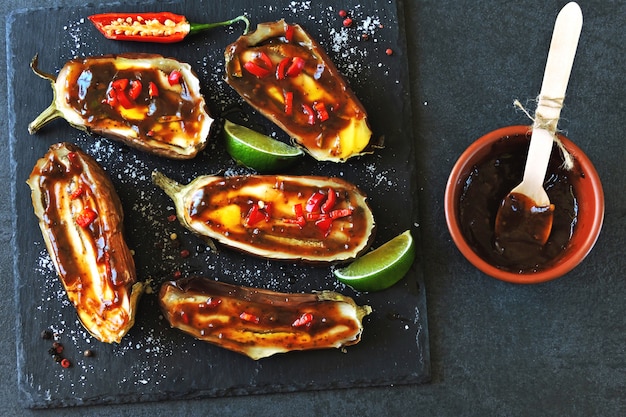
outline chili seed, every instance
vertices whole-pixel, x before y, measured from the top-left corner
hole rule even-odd
[[[348,27],[352,26],[353,20],[351,18],[347,18],[343,20],[343,25],[344,27]]]
[[[60,361],[62,368],[69,368],[71,366],[71,362],[66,358],[65,358]]]

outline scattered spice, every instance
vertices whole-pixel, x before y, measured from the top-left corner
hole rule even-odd
[[[344,18],[347,17],[347,11],[342,9],[338,11],[338,13],[340,17]]]
[[[387,48],[385,52],[388,56],[394,55],[392,54],[394,53],[393,50],[391,48]]]
[[[92,350],[88,349],[86,349],[83,353],[84,357],[92,357],[94,356],[94,352]]]
[[[346,27],[351,27],[353,23],[353,21],[352,19],[348,17],[343,20],[343,26]]]
[[[66,358],[63,358],[60,363],[63,368],[69,368],[71,366],[71,362]]]
[[[173,222],[177,220],[177,218],[176,214],[171,214],[167,217],[167,221],[169,222]]]
[[[190,255],[190,251],[186,249],[184,249],[180,251],[180,256],[184,258],[188,258]]]

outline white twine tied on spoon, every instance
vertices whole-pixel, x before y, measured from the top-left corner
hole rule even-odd
[[[553,139],[560,151],[564,161],[563,164],[564,169],[569,171],[573,169],[574,165],[574,161],[572,156],[556,134],[559,117],[553,118],[548,118],[536,113],[534,117],[531,115],[518,99],[515,99],[513,105],[522,110],[533,123],[533,129],[542,129],[546,130],[552,134]],[[542,103],[543,106],[561,109],[563,107],[564,97],[553,97],[540,96],[535,100]]]

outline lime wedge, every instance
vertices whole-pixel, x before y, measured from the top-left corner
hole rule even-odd
[[[415,258],[415,245],[409,229],[374,250],[357,259],[346,267],[334,270],[334,274],[338,280],[359,291],[379,291],[390,287],[403,278],[410,268]]]
[[[277,171],[288,167],[300,159],[305,153],[300,149],[289,145],[241,125],[236,124],[228,120],[225,120],[224,127],[224,132],[226,149],[230,156],[238,163],[261,173]]]

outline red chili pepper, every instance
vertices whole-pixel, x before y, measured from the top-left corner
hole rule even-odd
[[[292,25],[286,24],[285,35],[285,39],[288,43],[292,42],[294,33],[294,28]]]
[[[327,194],[327,198],[323,205],[321,206],[321,210],[324,214],[330,212],[335,205],[337,200],[337,196],[334,190],[335,189],[329,188]]]
[[[148,93],[150,98],[158,97],[159,95],[159,93],[157,85],[154,82],[150,81],[148,87]]]
[[[285,103],[284,110],[286,115],[291,115],[293,112],[293,92],[284,92]]]
[[[184,311],[180,311],[180,316],[182,320],[185,324],[189,324],[190,322],[190,318],[188,314]]]
[[[304,114],[308,116],[307,121],[308,125],[315,125],[316,115],[312,108],[307,104],[302,104],[302,109]]]
[[[335,219],[345,217],[352,215],[354,209],[350,208],[343,208],[345,209],[341,209],[331,210],[329,214],[330,218]]]
[[[168,76],[168,81],[171,86],[178,84],[181,82],[182,74],[181,72],[177,70],[172,70]]]
[[[317,116],[320,121],[323,122],[329,119],[329,114],[323,102],[318,102],[314,103],[313,107],[317,113]]]
[[[221,303],[223,301],[219,298],[211,297],[210,296],[204,304],[203,304],[205,308],[213,309],[218,307]]]
[[[118,101],[120,105],[127,109],[134,107],[133,103],[125,91],[115,91],[115,96]]]
[[[254,62],[253,61],[249,61],[244,64],[244,68],[249,72],[259,78],[263,78],[269,75],[270,74],[270,70],[262,67]]]
[[[310,313],[303,313],[302,315],[295,320],[292,324],[293,327],[299,327],[309,325],[312,323],[313,319],[313,315]]]
[[[170,43],[182,41],[187,35],[197,33],[217,27],[230,25],[238,21],[243,21],[246,25],[244,34],[248,33],[250,24],[246,16],[239,16],[233,19],[221,22],[204,24],[189,23],[184,16],[166,12],[157,13],[109,13],[92,15],[87,17],[106,38],[115,40],[149,42],[164,43]]]
[[[297,224],[301,228],[305,226],[306,224],[306,220],[301,202],[293,206],[294,212],[296,218],[294,219],[285,219],[284,221],[287,223]]]
[[[78,198],[83,195],[85,191],[81,184],[70,194],[70,199],[73,200],[77,199]]]
[[[244,321],[253,323],[258,324],[260,320],[260,318],[250,313],[244,312],[242,312],[239,317],[240,317],[240,319]]]
[[[287,68],[286,73],[287,76],[291,77],[295,77],[301,73],[305,66],[306,62],[302,57],[297,56],[292,59],[291,65]]]
[[[129,83],[129,79],[123,78],[119,79],[117,79],[111,82],[111,86],[114,90],[119,91],[123,91],[128,87]]]
[[[284,79],[286,75],[287,65],[290,64],[290,63],[292,59],[289,57],[284,57],[279,63],[277,67],[276,73],[276,77],[279,81],[280,80]]]
[[[313,213],[319,211],[320,208],[323,201],[326,196],[324,193],[318,190],[319,191],[317,191],[311,195],[307,201],[305,208],[308,213]]]
[[[94,210],[89,207],[85,207],[80,214],[76,217],[76,221],[78,225],[84,228],[85,228],[92,224],[95,219],[97,218],[97,214]]]
[[[246,226],[252,226],[263,220],[267,220],[266,214],[262,212],[258,204],[254,204],[250,210],[245,220]]]
[[[141,94],[142,88],[142,83],[138,80],[134,80],[130,81],[130,89],[128,93],[128,95],[132,100],[136,100],[139,96]]]
[[[329,235],[333,220],[331,217],[325,216],[324,216],[315,222],[315,225],[323,232],[325,236]]]

